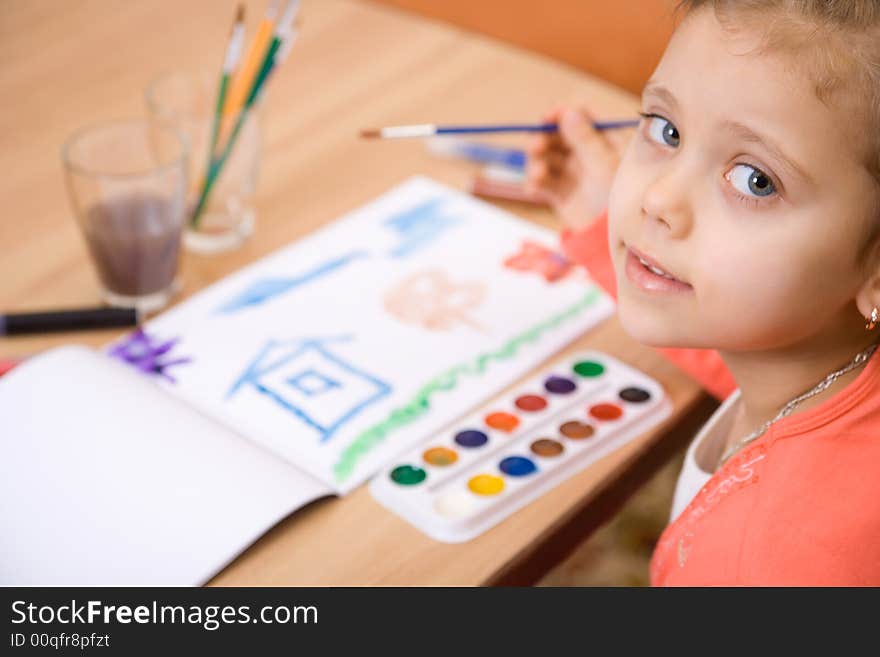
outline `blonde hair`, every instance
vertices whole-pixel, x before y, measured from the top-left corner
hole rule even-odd
[[[688,14],[705,7],[713,8],[720,24],[730,29],[742,26],[764,30],[765,47],[772,49],[781,48],[801,54],[809,50],[809,56],[798,59],[812,77],[818,99],[828,103],[837,92],[848,93],[850,102],[854,102],[862,120],[867,122],[870,149],[867,153],[869,169],[880,184],[880,0],[680,0],[678,10]]]

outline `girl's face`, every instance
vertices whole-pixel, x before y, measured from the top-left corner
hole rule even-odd
[[[618,281],[620,318],[627,331],[645,344],[744,351],[778,348],[824,333],[830,338],[865,324],[853,300],[867,278],[856,257],[872,229],[877,198],[876,184],[865,166],[855,118],[816,97],[811,79],[784,53],[760,53],[759,35],[725,32],[710,9],[695,12],[678,28],[642,97],[643,118],[616,175],[609,204],[609,241]],[[640,256],[667,274],[657,275],[640,262]]]

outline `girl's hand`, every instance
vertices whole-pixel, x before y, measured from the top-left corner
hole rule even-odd
[[[543,194],[567,227],[582,229],[606,209],[612,181],[620,161],[619,144],[608,138],[604,132],[596,131],[592,125],[595,120],[589,110],[559,107],[549,112],[543,119],[547,122],[558,122],[560,129],[555,133],[544,133],[532,138],[527,147],[528,162],[526,187],[532,192]]]

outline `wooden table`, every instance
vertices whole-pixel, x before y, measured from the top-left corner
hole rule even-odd
[[[270,87],[263,116],[265,141],[257,203],[257,232],[242,250],[220,256],[185,255],[182,265],[184,291],[177,301],[369,200],[416,172],[462,188],[474,169],[430,157],[419,141],[365,142],[355,137],[361,127],[432,121],[485,122],[534,120],[553,104],[588,99],[610,117],[630,115],[637,106],[633,97],[558,63],[459,30],[365,2],[350,0],[305,0],[301,38]],[[97,304],[97,280],[66,198],[58,149],[70,133],[83,125],[109,119],[144,115],[143,90],[153,76],[173,68],[216,70],[235,5],[234,0],[135,0],[123,3],[112,0],[7,0],[0,15],[0,126],[0,203],[0,308],[9,311]],[[462,585],[532,582],[596,526],[663,458],[689,438],[690,427],[711,408],[696,384],[649,348],[637,345],[612,318],[571,346],[603,349],[642,369],[665,385],[674,406],[674,416],[663,428],[680,427],[673,436],[653,431],[594,465],[475,540],[459,545],[436,543],[378,505],[363,486],[346,497],[319,501],[280,523],[210,582],[217,585]],[[25,355],[67,342],[101,346],[118,334],[102,332],[0,339],[0,356]],[[508,204],[507,209],[547,226],[557,225],[548,210]],[[263,10],[263,2],[249,2],[248,11],[251,30]]]

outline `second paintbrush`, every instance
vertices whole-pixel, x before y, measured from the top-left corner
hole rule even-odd
[[[428,137],[444,135],[474,134],[522,132],[558,132],[558,123],[541,123],[539,124],[503,124],[499,125],[443,126],[431,124],[404,125],[362,130],[359,135],[364,138],[407,138]],[[600,130],[618,129],[636,127],[639,122],[638,118],[594,123],[594,129]]]

